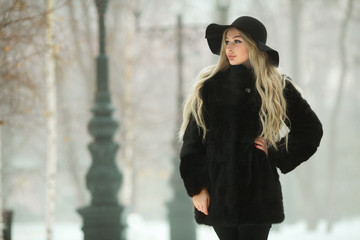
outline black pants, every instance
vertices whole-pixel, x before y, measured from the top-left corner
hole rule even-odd
[[[243,225],[239,226],[235,226],[233,227],[225,226],[215,226],[213,227],[216,233],[220,240],[267,240],[271,225]]]

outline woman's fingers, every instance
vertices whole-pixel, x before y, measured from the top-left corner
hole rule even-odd
[[[202,212],[206,215],[208,215],[208,207],[203,207],[203,208]]]
[[[259,139],[260,138],[256,138],[254,142],[255,142],[256,145],[260,146],[264,146],[265,144],[265,142],[264,141]]]
[[[210,200],[210,197],[208,191],[205,189],[203,189],[200,193],[194,196],[193,197],[193,203],[195,207],[198,211],[202,212],[206,215],[208,215],[208,208]]]
[[[197,207],[197,210],[205,214],[206,215],[208,215],[208,207],[204,206],[205,205],[201,205]]]
[[[204,205],[199,204],[195,204],[197,205],[194,205],[197,210],[204,213],[206,215],[208,215],[208,207]]]
[[[259,145],[255,145],[255,147],[263,151],[265,151],[265,148],[264,147]]]
[[[261,138],[256,138],[254,142],[255,142],[255,147],[265,152],[267,156],[268,152],[267,147],[265,140]]]

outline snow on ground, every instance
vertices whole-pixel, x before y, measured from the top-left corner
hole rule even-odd
[[[273,229],[270,231],[269,240],[354,240],[360,240],[360,218],[356,219],[338,222],[331,233],[326,233],[326,224],[324,221],[319,224],[316,230],[310,232],[307,231],[305,222],[300,222],[290,225],[281,224],[277,229]],[[167,222],[144,222],[140,216],[130,216],[128,219],[127,240],[169,240],[169,227]],[[41,240],[45,239],[45,223],[17,223],[15,222],[13,226],[12,233],[13,240]],[[77,222],[72,223],[56,223],[54,232],[55,240],[83,240],[83,234],[81,228],[81,223]],[[197,231],[197,240],[219,240],[211,227],[203,226],[198,226]]]

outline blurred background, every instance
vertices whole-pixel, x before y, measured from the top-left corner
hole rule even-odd
[[[109,80],[112,103],[115,108],[114,117],[120,124],[113,140],[121,145],[115,159],[124,177],[118,196],[125,208],[130,235],[142,231],[143,235],[134,239],[169,239],[168,204],[174,197],[174,188],[171,182],[172,174],[178,174],[177,150],[174,145],[178,128],[178,81],[183,78],[183,95],[188,93],[199,71],[206,66],[216,63],[217,59],[209,50],[204,36],[206,26],[212,22],[229,24],[239,16],[248,15],[258,18],[266,25],[268,33],[267,44],[280,53],[279,71],[290,76],[299,87],[324,125],[324,136],[318,152],[308,161],[292,172],[281,176],[283,186],[286,221],[279,226],[274,226],[269,239],[295,238],[299,233],[302,239],[360,239],[360,140],[360,107],[360,0],[354,0],[163,0],[110,0],[106,14],[107,43],[106,48],[109,59]],[[0,0],[0,94],[2,207],[13,210],[13,240],[32,239],[44,235],[46,180],[47,105],[45,77],[46,53],[46,17],[48,13],[45,0]],[[94,0],[56,0],[54,12],[54,37],[57,103],[57,145],[58,151],[55,226],[60,227],[54,238],[60,239],[60,233],[67,231],[67,239],[82,239],[81,218],[75,210],[90,203],[90,194],[86,187],[85,176],[91,164],[91,157],[87,145],[93,140],[87,129],[92,115],[90,110],[94,103],[96,83],[95,60],[98,53],[98,18]],[[210,228],[200,226],[198,230],[198,239],[217,239]],[[138,226],[152,226],[160,235],[145,234]],[[179,42],[179,28],[183,38]],[[178,51],[181,42],[182,56]]]

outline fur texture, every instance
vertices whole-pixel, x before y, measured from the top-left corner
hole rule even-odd
[[[288,107],[287,112],[290,122],[288,153],[282,141],[279,144],[279,150],[269,149],[268,156],[254,146],[254,141],[260,132],[259,112],[261,101],[255,87],[255,80],[251,72],[245,66],[239,66],[232,66],[229,70],[219,73],[204,83],[201,93],[204,103],[204,116],[208,132],[204,143],[201,138],[202,134],[192,116],[185,132],[180,156],[181,160],[180,171],[188,195],[192,197],[197,194],[204,188],[208,189],[210,196],[209,216],[207,216],[195,209],[195,218],[198,223],[210,225],[234,225],[254,223],[264,224],[279,223],[284,220],[284,216],[281,187],[276,167],[284,173],[289,172],[313,155],[319,145],[322,135],[322,126],[319,120],[308,104],[291,83],[287,82],[284,92]]]

